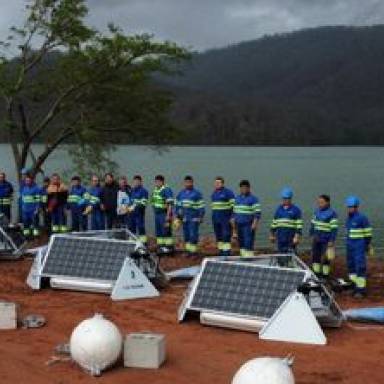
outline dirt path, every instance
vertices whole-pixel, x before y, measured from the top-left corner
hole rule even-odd
[[[378,384],[384,382],[384,327],[358,328],[347,323],[341,330],[326,330],[329,346],[317,347],[260,341],[255,334],[201,326],[196,320],[179,325],[176,320],[176,314],[185,288],[185,284],[174,284],[163,291],[159,299],[118,302],[112,302],[108,296],[47,289],[33,293],[24,283],[31,264],[30,259],[16,262],[0,262],[0,299],[18,302],[20,314],[37,313],[47,316],[47,324],[44,328],[33,330],[0,331],[0,384],[49,384],[107,383],[122,384],[130,383],[183,384],[228,384],[240,365],[250,358],[267,355],[276,356],[294,355],[296,359],[294,369],[298,384],[342,383],[351,384]],[[100,312],[115,322],[123,333],[146,331],[160,332],[167,335],[168,362],[158,371],[116,368],[107,372],[100,378],[96,379],[89,376],[72,363],[63,362],[48,366],[46,364],[57,344],[67,341],[74,326],[82,320],[96,312]],[[371,284],[369,297],[362,303],[356,302],[344,293],[337,299],[343,308],[362,305],[384,305],[384,267],[382,263],[373,263],[371,267],[370,280]],[[182,258],[165,261],[165,267],[171,267],[186,264]]]

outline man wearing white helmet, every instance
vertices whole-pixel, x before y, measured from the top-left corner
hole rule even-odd
[[[349,196],[345,202],[348,211],[348,215],[346,223],[347,235],[346,245],[347,255],[347,262],[349,278],[354,287],[354,296],[357,298],[363,298],[366,294],[366,287],[367,283],[366,276],[366,253],[371,249],[372,231],[368,218],[366,216],[359,212],[360,201],[358,197],[354,196]]]

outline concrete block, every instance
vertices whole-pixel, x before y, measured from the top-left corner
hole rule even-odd
[[[164,362],[166,358],[166,349],[165,336],[160,334],[144,333],[134,333],[126,336],[124,344],[124,366],[127,367],[141,368],[158,369]]]
[[[0,301],[0,330],[4,330],[15,329],[17,328],[17,311],[16,304],[11,302],[6,302],[2,301],[1,303]]]

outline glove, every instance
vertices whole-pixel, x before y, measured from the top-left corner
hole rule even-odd
[[[329,243],[327,249],[326,254],[327,260],[331,261],[335,259],[335,248],[333,243]]]
[[[174,220],[173,223],[173,228],[176,232],[177,231],[180,229],[182,222],[179,218],[178,218]]]
[[[300,235],[296,233],[293,239],[293,243],[294,245],[298,245],[300,242]]]
[[[87,206],[83,212],[83,215],[87,215],[91,213],[93,209],[94,208],[90,205],[88,206]]]
[[[276,238],[274,234],[273,236],[272,233],[269,238],[269,239],[271,243],[275,243],[276,242]]]

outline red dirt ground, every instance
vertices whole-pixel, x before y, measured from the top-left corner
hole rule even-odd
[[[18,302],[20,316],[32,313],[43,314],[47,320],[46,326],[40,329],[0,331],[0,384],[52,384],[105,383],[124,384],[128,383],[185,384],[229,384],[236,370],[247,360],[261,356],[285,356],[292,353],[295,357],[294,370],[297,384],[318,384],[333,383],[362,384],[384,383],[384,327],[356,324],[344,324],[340,330],[326,330],[328,345],[324,347],[310,346],[260,341],[256,334],[202,326],[197,320],[178,324],[176,318],[177,309],[181,301],[186,284],[176,282],[163,291],[160,298],[155,299],[119,302],[112,302],[108,296],[104,295],[46,289],[38,292],[33,292],[24,284],[32,261],[26,259],[21,261],[0,263],[0,299]],[[99,311],[116,323],[124,334],[132,332],[148,331],[164,333],[167,339],[168,362],[159,370],[124,369],[121,364],[106,372],[99,378],[92,378],[71,362],[61,362],[51,365],[45,364],[54,353],[55,346],[68,340],[72,330],[81,320],[94,314]],[[353,300],[345,293],[338,296],[338,302],[343,308],[372,305],[384,305],[384,263],[376,261],[370,264],[370,290],[368,298],[360,302]],[[164,268],[170,268],[188,264],[181,258],[163,260]]]

